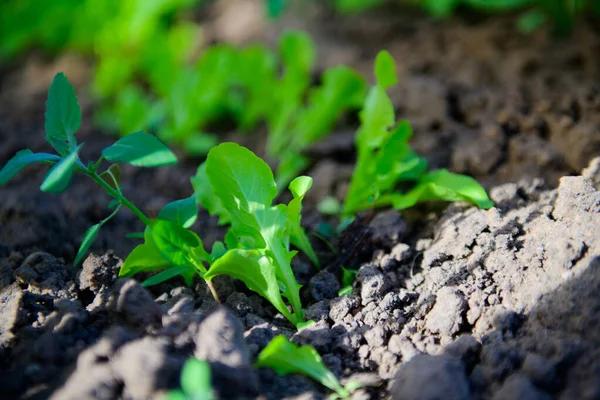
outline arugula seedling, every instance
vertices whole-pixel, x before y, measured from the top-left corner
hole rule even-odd
[[[273,369],[278,375],[282,376],[291,373],[298,373],[303,374],[312,378],[328,388],[336,392],[330,399],[345,398],[349,397],[353,391],[361,386],[355,382],[349,382],[346,386],[342,386],[337,379],[334,374],[325,367],[319,354],[312,346],[297,346],[289,341],[284,335],[278,335],[259,353],[258,360],[255,365],[258,367],[268,367]]]
[[[122,206],[130,209],[147,226],[151,222],[140,210],[125,197],[120,186],[120,170],[118,164],[112,164],[104,171],[100,172],[103,161],[123,162],[142,167],[157,167],[171,165],[177,162],[176,156],[161,142],[156,137],[141,131],[135,132],[119,140],[112,145],[102,150],[102,156],[95,162],[89,162],[86,167],[79,158],[79,150],[83,144],[78,144],[75,135],[81,124],[81,112],[74,89],[63,73],[58,73],[51,84],[46,105],[45,121],[46,139],[58,154],[34,153],[28,149],[19,151],[0,171],[0,186],[5,184],[21,170],[32,163],[43,163],[52,165],[40,187],[43,192],[60,193],[67,189],[74,173],[78,172],[92,179],[114,199],[110,206],[116,208],[109,216],[87,230],[73,264],[79,264],[96,237],[101,227],[117,213]]]
[[[186,361],[181,372],[180,381],[181,389],[169,391],[164,400],[212,400],[215,398],[211,384],[211,371],[209,363],[192,357]]]
[[[452,173],[444,169],[427,172],[427,161],[412,151],[408,142],[413,133],[407,120],[396,123],[393,105],[385,90],[397,82],[394,60],[388,52],[382,50],[377,56],[375,64],[375,76],[378,83],[370,89],[360,115],[361,124],[357,132],[356,141],[358,156],[356,166],[352,176],[342,211],[345,216],[351,216],[360,211],[374,207],[391,206],[399,210],[409,208],[419,202],[434,200],[453,201],[465,201],[485,209],[492,207],[493,203],[483,188],[471,177]],[[400,182],[414,183],[414,187],[405,193],[395,189]],[[328,204],[328,209],[336,209],[332,204]]]
[[[305,320],[299,293],[300,285],[296,282],[290,263],[296,252],[289,249],[292,244],[304,251],[317,264],[318,260],[300,223],[301,201],[313,182],[309,177],[298,177],[289,185],[294,198],[287,204],[271,205],[278,193],[271,169],[266,163],[249,150],[234,143],[223,143],[211,149],[205,163],[198,168],[198,173],[192,181],[198,201],[212,215],[219,215],[222,222],[226,222],[230,227],[225,237],[226,253],[213,260],[207,273],[202,276],[208,281],[222,273],[241,280],[251,289],[264,297],[296,327]],[[287,299],[292,309],[291,313],[283,298]]]

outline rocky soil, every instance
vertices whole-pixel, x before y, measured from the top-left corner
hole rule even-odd
[[[84,179],[77,179],[70,190],[59,196],[44,194],[37,189],[45,170],[31,167],[0,191],[0,392],[8,399],[159,399],[168,389],[177,387],[182,364],[192,355],[211,362],[214,390],[224,399],[322,399],[329,393],[317,383],[301,375],[276,376],[271,370],[252,368],[257,354],[274,336],[283,333],[297,343],[314,345],[334,375],[364,383],[353,399],[600,399],[600,157],[600,107],[600,35],[583,22],[570,39],[552,40],[545,31],[526,38],[514,31],[511,20],[496,18],[475,22],[467,17],[438,25],[421,18],[382,11],[342,20],[319,8],[256,33],[257,37],[273,35],[281,26],[303,26],[316,37],[322,67],[344,61],[368,75],[375,52],[386,47],[400,63],[400,85],[391,93],[400,116],[409,119],[415,128],[414,147],[428,158],[433,166],[471,174],[485,184],[497,207],[485,211],[464,205],[425,205],[403,213],[387,210],[359,217],[335,243],[338,254],[320,250],[327,267],[318,272],[300,258],[294,267],[313,326],[297,333],[267,302],[228,277],[215,282],[224,305],[216,304],[201,281],[188,288],[177,280],[147,290],[134,280],[116,278],[121,261],[136,244],[124,234],[141,229],[135,217],[123,212],[107,224],[82,268],[71,265],[84,230],[105,216],[107,201],[102,192]],[[0,93],[0,166],[22,147],[45,151],[43,127],[44,92],[31,89],[23,71],[16,68],[2,77]],[[316,179],[304,219],[310,231],[324,220],[314,212],[315,201],[325,195],[342,195],[353,163],[352,137],[356,120],[349,116],[330,137],[310,151],[315,163],[308,173]],[[143,209],[157,212],[167,201],[191,195],[189,180],[199,160],[184,160],[181,165],[157,171],[124,170],[125,192]],[[93,156],[111,140],[92,130],[89,114],[80,135],[84,158]],[[208,244],[223,234],[213,219],[202,213],[195,228]],[[351,295],[338,296],[342,265],[359,270]],[[19,87],[28,96],[15,97]]]

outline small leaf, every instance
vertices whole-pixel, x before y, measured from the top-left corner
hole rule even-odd
[[[176,156],[158,139],[154,136],[142,131],[138,131],[130,134],[119,140],[111,146],[103,150],[102,154],[107,160],[115,162],[124,162],[141,167],[155,167],[171,165],[177,162]]]
[[[211,369],[209,363],[195,358],[190,358],[185,363],[181,373],[181,386],[184,392],[191,398],[199,400],[212,398],[211,373]]]
[[[394,85],[398,82],[396,71],[395,61],[388,51],[383,50],[378,53],[376,58],[375,65],[375,75],[379,85],[384,89],[386,89]]]
[[[314,379],[334,391],[343,397],[349,397],[348,391],[342,387],[333,373],[326,368],[316,350],[311,346],[297,346],[289,341],[284,335],[278,335],[260,352],[256,366],[259,367],[270,367],[280,376],[292,373],[298,373],[306,375]]]
[[[203,261],[209,261],[209,256],[204,250],[200,238],[193,232],[173,222],[159,219],[151,221],[149,225],[151,236],[155,246],[162,255],[173,264],[179,266],[191,264],[195,266],[199,265]],[[202,259],[195,260],[192,255],[199,255]],[[192,252],[196,249],[201,252],[198,254]]]
[[[93,243],[97,236],[101,228],[102,223],[98,223],[98,224],[91,226],[85,233],[81,244],[77,254],[73,263],[74,267],[78,265],[86,254],[89,248]]]
[[[276,18],[281,15],[281,14],[285,9],[290,0],[266,0],[267,4],[267,6],[268,16],[272,18]]]
[[[163,256],[152,242],[147,240],[144,244],[138,245],[127,257],[123,263],[119,271],[119,277],[128,277],[140,272],[150,272],[165,269],[173,265],[172,263]]]
[[[194,196],[188,198],[174,201],[167,204],[161,209],[158,215],[159,219],[167,220],[175,223],[185,228],[187,228],[193,225],[197,218],[198,210]]]
[[[147,287],[159,284],[172,278],[181,275],[187,280],[186,275],[193,275],[195,271],[191,266],[183,265],[185,266],[174,266],[167,269],[147,279],[142,282],[142,286]]]
[[[76,140],[74,135],[79,128],[81,121],[81,112],[74,89],[63,73],[58,73],[55,77],[49,89],[48,98],[46,104],[45,121],[46,139],[60,155],[65,156],[73,151],[77,145]]]
[[[114,208],[120,204],[120,200],[116,199],[112,199],[107,206],[108,209]],[[143,238],[143,234],[142,232],[142,236]]]
[[[50,193],[59,193],[63,191],[68,187],[74,172],[75,166],[78,160],[78,152],[81,145],[79,145],[69,154],[51,168],[48,172],[40,187],[42,191]]]
[[[294,198],[299,198],[304,196],[312,186],[313,180],[311,177],[305,176],[299,176],[290,183],[289,188],[292,193]]]
[[[440,169],[427,174],[422,178],[417,186],[406,194],[396,194],[392,195],[394,209],[402,210],[411,207],[419,202],[435,200],[452,201],[464,201],[475,205],[483,209],[489,209],[495,205],[489,198],[486,192],[480,184],[471,177],[452,173],[444,169]]]
[[[24,168],[29,165],[37,162],[46,163],[57,162],[61,160],[60,157],[52,154],[42,153],[32,153],[32,151],[28,149],[24,149],[17,152],[0,171],[0,186],[5,184]]]

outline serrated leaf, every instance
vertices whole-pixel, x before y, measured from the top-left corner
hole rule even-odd
[[[68,186],[73,175],[76,164],[78,160],[78,152],[81,145],[79,145],[69,154],[62,159],[51,168],[46,175],[46,176],[40,187],[42,191],[50,193],[59,193],[65,190]]]
[[[50,86],[46,104],[45,121],[46,139],[60,155],[65,156],[73,151],[77,145],[76,140],[74,135],[80,126],[81,120],[81,112],[74,89],[63,73],[58,73]]]
[[[256,364],[257,367],[267,367],[271,368],[280,376],[292,373],[299,373],[310,377],[344,397],[351,395],[339,382],[333,373],[327,369],[323,363],[319,354],[312,346],[297,346],[289,341],[284,335],[278,335],[259,353],[258,360]]]
[[[161,209],[158,215],[159,219],[167,220],[175,223],[185,228],[187,228],[193,225],[197,218],[198,210],[194,196],[188,198],[174,201],[167,204]]]
[[[73,263],[74,267],[75,266],[79,265],[85,255],[86,255],[89,248],[93,243],[97,236],[101,228],[102,223],[98,223],[98,224],[91,226],[85,233],[81,244],[77,254]]]
[[[42,153],[32,153],[32,151],[28,149],[24,149],[17,152],[0,171],[0,186],[5,184],[24,168],[29,165],[35,163],[47,163],[60,161],[60,157],[52,154]]]
[[[177,162],[176,156],[156,137],[142,131],[138,131],[130,134],[119,140],[111,146],[102,150],[102,155],[108,160],[114,162],[124,162],[141,167],[155,167],[171,165]]]
[[[398,83],[398,78],[397,78],[395,62],[393,58],[388,51],[383,50],[378,53],[376,58],[375,65],[375,75],[378,83],[384,90]]]

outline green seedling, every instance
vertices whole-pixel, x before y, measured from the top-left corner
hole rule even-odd
[[[186,361],[181,372],[180,381],[181,389],[173,390],[166,395],[165,400],[213,400],[215,398],[211,384],[211,371],[209,363],[195,358],[191,358]]]
[[[204,278],[209,280],[223,273],[241,280],[251,289],[264,297],[296,327],[304,321],[304,313],[301,305],[299,292],[300,286],[295,280],[290,263],[296,252],[290,249],[291,244],[301,249],[317,264],[318,260],[300,223],[301,202],[312,183],[312,179],[304,176],[296,178],[289,186],[294,198],[287,204],[271,205],[278,193],[271,169],[266,163],[249,150],[234,143],[223,143],[209,151],[206,162],[199,167],[197,175],[192,181],[198,201],[211,215],[218,215],[222,223],[231,225],[225,237],[224,254],[214,260]],[[284,299],[291,305],[291,313]]]
[[[82,144],[78,144],[75,135],[81,124],[81,112],[74,89],[63,73],[58,73],[50,86],[46,107],[45,120],[46,140],[58,154],[34,153],[28,149],[19,151],[0,171],[0,186],[5,184],[21,170],[30,164],[41,163],[52,165],[40,187],[43,192],[60,193],[67,189],[74,173],[80,173],[92,179],[114,199],[109,206],[116,208],[109,216],[87,230],[73,264],[78,265],[87,252],[102,226],[108,221],[124,206],[132,211],[146,226],[151,222],[143,213],[124,196],[120,184],[120,169],[117,162],[122,162],[141,167],[157,167],[171,165],[177,162],[176,156],[161,142],[154,136],[141,131],[133,133],[102,150],[102,154],[99,159],[86,165],[81,160],[79,154]],[[102,165],[105,160],[113,163],[102,172]],[[171,205],[163,212],[167,213],[175,206]]]
[[[378,83],[370,89],[360,115],[361,124],[356,135],[356,142],[358,157],[343,207],[339,209],[345,216],[353,216],[356,212],[374,207],[391,206],[399,210],[406,209],[420,202],[435,200],[468,202],[485,209],[492,207],[493,203],[483,188],[471,177],[452,173],[446,170],[427,171],[427,162],[410,148],[409,140],[412,135],[411,127],[407,121],[396,122],[393,105],[385,90],[397,82],[394,60],[387,51],[383,51],[378,54],[375,64],[375,76]],[[396,189],[399,183],[413,185],[412,189],[405,192]],[[333,209],[330,203],[327,208]]]
[[[260,352],[256,366],[272,368],[277,374],[281,376],[292,373],[299,373],[311,377],[336,393],[328,399],[348,398],[360,385],[355,382],[349,382],[346,386],[342,386],[337,379],[334,374],[325,367],[319,354],[312,346],[297,346],[289,341],[284,335],[279,335],[272,339],[270,343]]]

